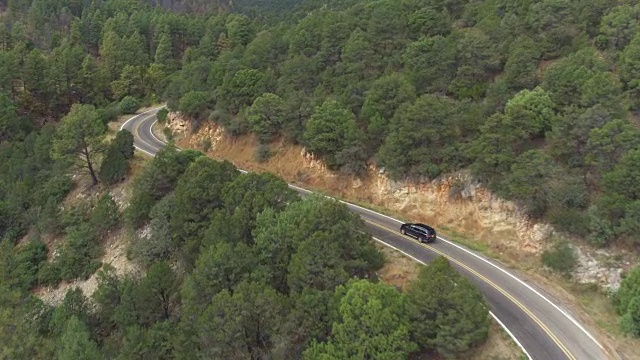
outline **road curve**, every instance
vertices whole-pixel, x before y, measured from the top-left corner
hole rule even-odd
[[[571,316],[569,310],[557,305],[553,299],[540,288],[519,278],[511,272],[487,257],[440,237],[434,244],[419,244],[413,239],[399,234],[400,221],[353,204],[343,202],[353,211],[359,214],[376,240],[404,253],[417,261],[427,263],[441,255],[446,256],[457,270],[471,280],[482,292],[490,307],[492,316],[500,322],[531,359],[539,360],[600,360],[613,358],[584,327]],[[134,144],[137,149],[153,157],[165,144],[152,133],[151,129],[156,120],[156,112],[161,108],[156,108],[135,116],[123,124],[121,128],[129,130],[134,136]],[[310,194],[309,190],[289,185],[303,195]]]

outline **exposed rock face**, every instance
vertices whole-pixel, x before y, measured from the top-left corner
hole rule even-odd
[[[573,275],[578,282],[585,283],[597,284],[603,287],[607,290],[616,291],[620,288],[621,277],[625,267],[630,266],[617,259],[615,255],[605,250],[590,251],[581,247],[574,247],[578,258],[578,265]]]
[[[446,175],[432,181],[397,181],[389,178],[383,169],[370,165],[366,177],[356,178],[329,171],[324,163],[302,148],[282,141],[270,145],[273,155],[267,162],[259,163],[253,159],[257,142],[253,136],[230,137],[217,125],[209,123],[202,126],[197,133],[186,137],[179,145],[198,149],[207,138],[211,143],[209,154],[216,158],[230,160],[243,169],[255,171],[269,171],[277,174],[286,180],[354,201],[360,201],[389,209],[411,220],[425,222],[439,228],[460,232],[484,243],[497,252],[506,254],[516,261],[537,256],[550,245],[555,230],[548,224],[533,221],[513,202],[499,198],[472,178],[466,170]],[[579,270],[578,281],[597,282],[613,289],[618,281],[613,270],[607,273]]]
[[[174,134],[185,134],[190,128],[189,121],[185,119],[177,113],[169,113],[167,118],[166,127],[170,128]]]

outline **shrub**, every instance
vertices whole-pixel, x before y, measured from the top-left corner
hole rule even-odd
[[[159,123],[161,124],[165,124],[168,118],[168,114],[169,112],[167,108],[163,108],[159,110],[156,115]]]
[[[133,140],[133,136],[128,130],[121,130],[110,144],[106,156],[101,165],[99,176],[100,176],[101,181],[107,184],[112,184],[121,181],[125,176],[129,167],[129,160],[133,157],[134,151]]]
[[[236,116],[231,118],[223,124],[227,133],[232,136],[240,136],[249,132],[249,124],[247,120],[240,115]]]
[[[620,288],[614,299],[616,303],[616,307],[619,315],[621,316],[620,320],[620,324],[624,332],[636,337],[640,337],[640,266],[635,266],[629,273],[624,276],[620,286]]]
[[[542,255],[542,263],[551,269],[565,276],[570,276],[577,264],[577,257],[574,249],[566,240],[562,240],[555,243],[552,248],[544,251]]]
[[[53,286],[58,284],[62,280],[61,278],[59,264],[56,260],[52,262],[45,263],[41,266],[37,275],[38,283],[45,286]]]
[[[131,96],[126,96],[120,101],[119,106],[120,111],[124,114],[132,114],[136,112],[140,106],[140,105],[139,101],[135,98]]]
[[[206,92],[196,91],[190,91],[183,96],[179,101],[178,106],[178,111],[185,115],[197,120],[201,118],[205,113],[207,109],[208,105],[210,101],[208,94]]]
[[[205,138],[207,139],[202,140],[201,145],[203,152],[208,152],[211,148],[212,147],[212,143],[210,138]]]
[[[166,141],[170,142],[173,141],[174,137],[174,135],[170,128],[166,127],[164,128],[163,129],[163,133],[165,137]]]
[[[61,224],[62,228],[67,228],[79,225],[85,223],[89,220],[89,216],[91,212],[89,204],[84,202],[75,206],[71,206],[63,211],[60,217]]]
[[[613,238],[615,234],[611,222],[607,218],[602,215],[597,207],[591,207],[588,212],[589,222],[589,235],[587,238],[589,242],[596,246],[601,247],[607,246]]]
[[[58,203],[61,202],[65,197],[73,188],[73,183],[68,175],[63,175],[59,174],[51,177],[48,180],[40,190],[38,197],[46,202],[49,198]]]
[[[14,271],[14,276],[19,282],[24,289],[29,289],[37,283],[37,276],[42,264],[47,258],[47,249],[45,244],[39,239],[32,239],[24,246],[17,251],[16,261],[17,265]]]
[[[269,147],[267,144],[259,144],[256,150],[255,156],[257,161],[261,163],[265,162],[269,159],[271,155]]]
[[[98,117],[104,124],[117,120],[117,119],[121,114],[121,110],[119,104],[115,103],[113,104],[107,105],[104,109],[97,109]]]
[[[585,212],[580,210],[562,207],[556,207],[549,209],[545,215],[545,218],[553,225],[556,230],[563,232],[580,235],[581,236],[587,236],[589,227],[590,226],[589,219]]]
[[[97,259],[100,254],[100,248],[93,234],[95,234],[90,227],[86,225],[82,225],[71,228],[66,237],[59,256],[55,261],[60,270],[60,278],[64,280],[70,280],[78,278],[82,279],[86,279],[90,276],[100,267],[100,263]]]
[[[198,157],[204,155],[200,152],[191,150],[177,151],[175,147],[167,146],[159,152],[155,158],[145,167],[142,173],[136,177],[133,186],[133,192],[130,204],[126,211],[126,219],[128,224],[136,228],[141,225],[149,219],[149,212],[158,201],[171,192],[175,188],[177,181],[192,161]]]
[[[107,193],[101,197],[91,215],[90,222],[89,222],[93,231],[98,234],[104,233],[114,228],[119,223],[119,215],[117,205],[111,195]]]

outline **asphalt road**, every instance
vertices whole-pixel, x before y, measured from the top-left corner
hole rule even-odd
[[[613,358],[582,325],[571,316],[571,310],[557,304],[555,300],[534,284],[524,281],[502,266],[482,255],[440,237],[432,244],[420,244],[412,238],[399,234],[400,221],[353,204],[345,203],[353,211],[360,215],[375,239],[402,252],[420,262],[427,263],[439,255],[446,256],[457,269],[479,287],[489,304],[493,317],[497,319],[524,350],[531,359],[567,360],[597,360]],[[158,108],[136,116],[125,123],[122,128],[129,130],[134,136],[135,147],[153,157],[165,144],[151,133],[151,128],[156,119],[155,114]],[[311,191],[290,185],[304,196]]]

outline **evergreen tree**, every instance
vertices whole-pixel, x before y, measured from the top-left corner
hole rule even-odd
[[[412,336],[412,340],[419,344],[424,349],[434,349],[444,356],[450,357],[456,353],[465,351],[485,340],[488,336],[489,324],[488,306],[477,289],[465,278],[459,275],[444,257],[439,257],[429,265],[421,269],[417,280],[412,282],[407,293],[411,309],[411,319],[409,328]]]
[[[101,165],[100,172],[100,177],[101,181],[107,184],[113,184],[121,180],[126,174],[128,172],[129,162],[133,155],[134,148],[133,143],[133,136],[128,130],[122,130],[117,133],[115,138],[111,143],[106,151],[106,155]]]
[[[96,168],[99,154],[102,152],[102,137],[106,129],[105,125],[98,119],[97,113],[94,107],[90,105],[82,105],[74,104],[69,112],[61,121],[56,131],[56,136],[54,140],[52,152],[52,157],[75,163],[78,166],[87,170],[93,181],[94,185],[98,183]]]
[[[388,285],[371,283],[365,280],[350,281],[346,287],[341,287],[335,291],[342,295],[339,306],[339,320],[333,324],[332,337],[325,343],[313,343],[304,353],[303,359],[322,359],[335,358],[348,359],[357,358],[388,359],[407,358],[409,354],[417,349],[416,344],[409,337],[410,326],[408,318],[408,303],[406,298],[394,288]]]
[[[63,360],[74,360],[78,359],[97,360],[103,358],[96,343],[91,339],[85,325],[74,316],[68,320],[63,334],[60,339],[59,349],[57,353],[57,358]]]

